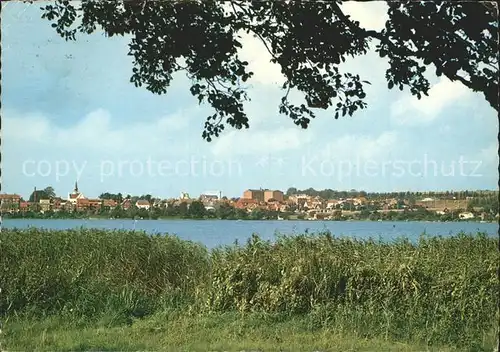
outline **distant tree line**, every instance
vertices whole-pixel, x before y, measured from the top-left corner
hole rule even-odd
[[[129,194],[125,196],[120,193],[115,194],[113,193],[106,192],[101,194],[98,198],[100,199],[113,200],[120,204],[121,203],[125,200],[128,199],[133,203],[137,202],[139,200],[146,200],[151,203],[155,201],[158,198],[154,198],[152,195],[148,194],[139,196],[132,196]]]
[[[318,196],[324,199],[332,199],[347,198],[364,197],[371,200],[381,200],[390,198],[401,199],[418,199],[424,197],[438,197],[441,199],[459,199],[474,198],[489,199],[486,201],[481,201],[481,204],[492,204],[496,202],[498,207],[498,191],[487,190],[471,191],[446,191],[412,192],[408,191],[400,192],[368,192],[361,190],[352,189],[348,191],[341,191],[330,189],[316,190],[312,188],[301,190],[291,186],[285,193],[286,197],[298,194],[303,194],[314,197]],[[160,199],[148,194],[138,196],[124,195],[121,193],[114,193],[106,192],[99,195],[98,199],[110,199],[120,203],[127,199],[134,203],[138,200],[146,200],[151,203]],[[55,189],[51,186],[46,187],[46,188],[32,192],[29,198],[30,203],[42,199],[48,199],[56,197]],[[477,202],[473,206],[479,206]],[[237,198],[232,198],[232,200],[237,200]]]
[[[471,210],[476,207],[482,208],[485,212],[496,214],[499,213],[499,200],[498,195],[487,195],[489,196],[480,197],[471,199],[468,205],[469,210]]]
[[[34,190],[31,194],[29,198],[30,203],[31,202],[37,202],[41,200],[51,199],[52,198],[56,196],[54,188],[50,186],[47,187],[41,190]]]
[[[493,197],[498,199],[498,191],[492,191],[488,190],[480,191],[446,191],[412,192],[408,191],[400,192],[368,192],[361,190],[360,191],[353,189],[346,191],[340,191],[331,189],[317,190],[310,188],[302,190],[292,187],[285,192],[288,197],[295,194],[303,194],[314,197],[318,196],[324,199],[332,199],[347,198],[364,197],[371,200],[381,200],[390,198],[411,200],[412,199],[417,200],[424,197],[438,197],[441,199],[465,199],[469,197],[478,198]]]

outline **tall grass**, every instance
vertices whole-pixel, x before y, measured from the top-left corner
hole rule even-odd
[[[278,313],[309,313],[316,317],[318,325],[328,324],[359,332],[366,336],[382,336],[404,340],[417,339],[430,344],[443,343],[479,344],[496,324],[499,288],[497,273],[499,261],[497,241],[480,234],[474,237],[463,235],[453,238],[421,238],[416,246],[405,240],[390,244],[344,239],[335,239],[328,234],[321,236],[282,237],[276,244],[265,242],[254,236],[245,248],[228,248],[216,251],[213,256],[212,286],[208,296],[207,307],[222,311],[233,309],[244,311],[255,310]]]
[[[58,231],[41,230],[33,228],[27,230],[3,230],[0,245],[0,279],[2,291],[0,299],[0,311],[7,314],[15,312],[28,312],[38,315],[44,315],[55,312],[69,312],[89,318],[101,314],[103,310],[118,311],[125,309],[127,315],[136,316],[146,315],[158,309],[161,304],[167,304],[172,307],[181,304],[192,303],[198,283],[204,281],[208,274],[210,262],[207,250],[203,246],[179,239],[173,236],[150,236],[140,232],[112,231],[89,229]]]
[[[132,319],[170,310],[185,310],[207,314],[236,311],[278,317],[307,316],[311,329],[330,327],[363,337],[372,337],[421,342],[431,345],[448,344],[479,350],[497,332],[499,283],[497,274],[499,262],[498,240],[482,234],[457,236],[449,238],[422,237],[416,245],[404,240],[391,244],[379,242],[335,238],[328,233],[316,235],[282,236],[272,243],[253,235],[246,245],[218,248],[210,253],[203,246],[170,236],[150,236],[145,233],[88,229],[61,231],[30,229],[26,230],[3,230],[0,244],[0,309],[3,316],[26,314],[31,316],[66,315],[73,320],[108,319],[110,325],[126,323]]]

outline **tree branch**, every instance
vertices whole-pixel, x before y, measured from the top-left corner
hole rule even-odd
[[[253,25],[249,24],[246,28],[253,33],[259,38],[266,48],[266,49],[271,56],[276,60],[277,60],[276,56],[274,54],[267,44],[267,43],[260,33],[258,33],[255,29]],[[235,14],[237,11],[235,5],[239,7],[244,14],[248,15],[248,12],[239,4],[231,1],[231,5]]]
[[[338,18],[350,29],[355,33],[359,35],[364,34],[361,36],[365,38],[372,37],[376,38],[380,40],[385,40],[385,38],[381,33],[374,30],[366,30],[360,27],[355,25],[348,17],[348,16],[344,14],[342,10],[337,3],[332,3],[332,7],[333,11]]]
[[[476,91],[476,89],[474,89],[471,82],[460,76],[456,74],[453,75],[444,73],[446,74],[444,75],[446,76],[452,81],[457,80],[459,81],[467,87],[474,91]]]

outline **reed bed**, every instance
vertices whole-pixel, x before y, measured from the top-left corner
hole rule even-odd
[[[72,321],[91,321],[95,319],[107,319],[110,326],[129,323],[133,320],[167,311],[181,311],[185,314],[217,315],[223,313],[259,314],[264,319],[291,319],[298,316],[307,318],[310,329],[328,328],[365,338],[377,338],[424,343],[428,345],[451,345],[479,351],[498,333],[499,259],[499,240],[483,234],[463,234],[447,238],[423,236],[414,244],[404,239],[393,243],[336,238],[328,233],[294,236],[278,236],[274,242],[264,241],[254,234],[246,244],[218,248],[210,252],[204,246],[167,235],[149,235],[140,232],[87,229],[56,231],[31,228],[27,230],[2,230],[0,246],[0,313],[5,318],[22,315],[33,317],[62,316]]]

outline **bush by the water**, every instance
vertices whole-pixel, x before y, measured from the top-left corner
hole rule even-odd
[[[329,233],[288,237],[280,236],[273,242],[267,242],[254,235],[244,246],[231,246],[208,251],[204,246],[166,235],[151,236],[141,232],[87,229],[60,231],[33,229],[25,230],[3,230],[0,245],[0,312],[5,317],[21,314],[38,317],[54,314],[67,316],[71,320],[89,321],[105,317],[111,325],[126,323],[138,318],[168,310],[182,310],[187,313],[206,314],[231,311],[268,313],[277,316],[307,315],[313,329],[327,326],[365,337],[381,336],[392,339],[438,344],[447,344],[480,349],[486,338],[494,336],[499,317],[498,310],[499,283],[497,274],[499,259],[498,240],[483,234],[465,235],[447,238],[423,237],[415,245],[405,240],[393,243],[334,238]]]

